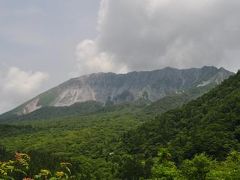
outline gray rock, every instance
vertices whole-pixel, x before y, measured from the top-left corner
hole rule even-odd
[[[192,88],[206,86],[212,84],[220,84],[225,79],[234,73],[228,71],[223,68],[218,69],[218,68],[210,66],[206,66],[202,68],[183,69],[183,70],[168,67],[160,70],[136,72],[132,72],[125,74],[103,73],[99,73],[87,75],[72,79],[40,95],[31,100],[14,110],[19,114],[27,114],[45,106],[69,106],[79,102],[92,101],[96,101],[104,103],[111,101],[114,104],[135,101],[144,97],[153,102],[170,94],[178,94]]]

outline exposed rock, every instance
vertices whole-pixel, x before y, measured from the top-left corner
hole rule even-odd
[[[184,69],[182,70],[168,67],[160,70],[137,72],[132,72],[125,74],[103,73],[99,73],[87,75],[72,79],[38,96],[32,100],[17,108],[17,113],[26,114],[45,106],[69,106],[78,102],[93,101],[97,101],[103,103],[103,104],[111,102],[115,104],[134,101],[143,98],[143,94],[147,95],[148,101],[155,101],[170,94],[178,94],[192,88],[206,86],[212,84],[218,84],[228,77],[234,73],[232,73],[222,68],[219,69],[215,67],[207,66],[201,68]]]

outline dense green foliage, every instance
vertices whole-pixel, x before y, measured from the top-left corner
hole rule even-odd
[[[119,175],[118,173],[119,178],[124,179],[139,179],[139,177],[143,178],[146,172],[142,171],[139,171],[139,168],[143,169],[147,167],[149,168],[149,175],[148,179],[163,179],[190,180],[197,179],[195,180],[216,179],[239,179],[240,167],[240,153],[235,151],[231,152],[224,161],[218,162],[212,159],[204,154],[195,155],[193,159],[189,160],[184,160],[181,166],[177,167],[175,163],[172,160],[171,154],[167,151],[169,149],[161,148],[158,153],[158,156],[153,159],[151,164],[144,162],[138,162],[129,155],[125,155],[121,158],[124,162],[123,170],[122,168]],[[0,161],[0,178],[6,180],[4,179],[16,180],[20,179],[27,180],[31,180],[36,179],[43,180],[50,179],[48,180],[89,179],[114,179],[114,176],[106,176],[100,167],[98,167],[98,174],[95,174],[94,172],[86,174],[86,171],[77,171],[76,175],[72,175],[72,167],[73,167],[71,163],[62,162],[58,164],[55,164],[55,169],[49,170],[45,168],[38,171],[34,175],[32,170],[35,165],[32,161],[31,156],[21,153],[15,153],[15,160]],[[94,170],[89,168],[86,164],[81,164],[89,171]]]
[[[0,125],[0,137],[2,138],[14,136],[20,135],[24,132],[28,133],[32,133],[36,131],[36,128],[31,127],[33,126],[28,125],[24,126],[10,125]]]
[[[170,111],[161,115],[154,120],[146,123],[138,129],[130,131],[125,135],[123,140],[125,144],[124,148],[131,154],[142,153],[147,157],[156,155],[157,146],[164,146],[169,148],[173,156],[174,160],[178,163],[187,158],[192,158],[195,154],[204,152],[213,157],[221,160],[233,149],[240,150],[239,134],[240,122],[240,72],[237,75],[224,82],[222,85],[201,97],[183,106],[182,108]]]
[[[76,177],[72,175],[70,167],[71,166],[73,166],[69,163],[62,162],[60,163],[57,171],[53,172],[47,169],[41,169],[38,173],[33,175],[29,174],[33,165],[31,162],[31,158],[29,155],[22,153],[16,153],[15,155],[15,159],[6,161],[0,161],[0,179],[7,180],[16,180],[20,179],[27,180],[33,180],[33,178],[36,180],[47,180],[45,179],[54,180],[65,180],[76,179]]]
[[[35,174],[43,167],[50,169],[55,169],[54,165],[59,163],[62,159],[72,163],[74,165],[73,172],[80,173],[83,179],[90,179],[94,178],[107,179],[105,178],[112,179],[113,175],[112,163],[107,160],[108,155],[113,152],[118,144],[120,135],[137,126],[142,123],[137,118],[137,113],[141,108],[141,106],[122,105],[106,108],[98,112],[91,115],[84,115],[59,118],[59,117],[43,120],[28,120],[16,121],[14,125],[0,125],[0,129],[7,129],[0,132],[0,144],[4,144],[7,148],[8,151],[13,152],[17,150],[23,152],[27,152],[32,158],[33,168],[31,171]]]
[[[184,102],[188,102],[190,98],[182,96],[172,96],[168,98],[150,105],[128,104],[116,106],[109,106],[96,111],[92,111],[92,114],[81,114],[64,117],[52,116],[34,121],[29,119],[19,121],[11,122],[12,125],[0,125],[0,144],[3,144],[10,153],[16,150],[29,153],[33,158],[33,166],[32,173],[38,172],[45,163],[47,169],[55,170],[54,164],[57,164],[63,160],[73,163],[73,173],[80,179],[190,179],[238,179],[240,172],[240,122],[240,73],[239,73],[201,97],[177,109],[171,110],[165,113],[163,109],[168,110],[175,107],[174,102],[180,105]],[[2,153],[7,153],[4,148],[0,148],[0,158]]]

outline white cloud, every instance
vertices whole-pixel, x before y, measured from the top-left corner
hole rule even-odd
[[[1,98],[0,107],[0,112],[3,112],[12,108],[27,100],[38,93],[40,87],[41,87],[42,83],[46,81],[48,78],[48,74],[41,72],[30,72],[32,71],[27,72],[20,69],[16,67],[10,67],[7,71],[3,72],[4,71],[0,72],[0,84],[1,82],[0,91],[0,100]]]
[[[116,72],[122,69],[130,71],[133,70],[142,70],[162,68],[166,66],[170,66],[182,68],[191,67],[197,67],[207,65],[223,66],[235,71],[240,67],[240,61],[235,62],[239,58],[240,40],[240,10],[240,1],[236,0],[231,0],[227,1],[223,0],[159,0],[123,0],[119,1],[111,0],[102,0],[99,13],[98,24],[98,35],[95,40],[89,40],[81,42],[78,47],[84,46],[90,42],[87,48],[77,48],[78,63],[80,67],[80,71],[89,73],[99,71],[112,71]]]
[[[119,73],[123,73],[127,71],[126,67],[119,64],[117,65],[114,61],[114,56],[106,52],[100,51],[99,52],[98,47],[95,41],[89,40],[84,40],[77,46],[76,53],[77,57],[79,74],[85,74],[97,72],[107,72],[114,71]]]

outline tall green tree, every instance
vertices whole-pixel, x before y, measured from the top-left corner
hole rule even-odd
[[[184,160],[182,165],[181,166],[181,172],[184,178],[190,180],[205,180],[207,176],[207,175],[210,171],[214,164],[214,161],[210,158],[204,154],[199,154],[201,155],[197,155],[191,160]]]
[[[171,180],[176,179],[180,177],[179,171],[176,166],[174,162],[170,159],[172,158],[170,153],[169,153],[168,149],[164,148],[161,148],[158,153],[158,157],[154,158],[154,164],[152,168],[152,178],[154,179],[158,179]]]

